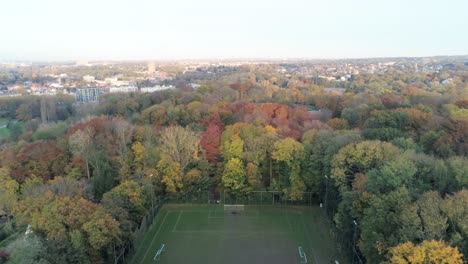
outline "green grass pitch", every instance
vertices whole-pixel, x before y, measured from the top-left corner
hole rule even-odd
[[[248,263],[300,263],[298,247],[302,247],[307,256],[308,262],[317,264],[328,263],[333,263],[336,258],[335,246],[329,235],[328,229],[321,209],[317,207],[281,207],[259,206],[245,206],[245,210],[235,214],[225,211],[223,205],[165,205],[161,209],[152,227],[148,232],[130,263],[135,264],[165,263],[178,264],[186,263],[199,264],[215,264],[224,263],[229,264]],[[159,261],[153,260],[156,253],[163,243],[166,247]]]

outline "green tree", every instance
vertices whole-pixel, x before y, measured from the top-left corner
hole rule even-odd
[[[7,249],[11,254],[8,263],[17,264],[26,263],[49,264],[51,263],[45,259],[45,255],[47,254],[47,250],[46,246],[41,238],[37,236],[32,235],[27,237],[17,239],[9,245],[8,245]]]
[[[139,184],[133,181],[125,181],[120,184],[108,192],[103,195],[103,204],[105,200],[106,201],[110,202],[118,197],[126,203],[122,205],[129,214],[134,222],[139,222],[145,213],[145,209],[144,205],[145,199],[142,189]]]
[[[399,189],[383,195],[374,195],[369,202],[369,207],[364,210],[364,214],[360,224],[361,230],[361,239],[360,248],[369,263],[379,263],[383,261],[388,249],[405,241],[417,239],[420,234],[418,227],[420,224],[419,222],[402,224],[402,219],[408,220],[419,221],[416,217],[407,217],[408,214],[417,215],[410,210],[415,208],[410,206],[410,198],[408,190],[403,187]],[[414,227],[413,231],[409,227]]]
[[[366,173],[371,169],[376,168],[400,154],[400,150],[396,147],[389,143],[378,141],[365,141],[358,143],[353,143],[341,149],[333,158],[331,176],[334,180],[336,185],[341,189],[349,189],[355,178],[355,175],[359,173]]]
[[[335,187],[330,179],[331,171],[331,166],[334,155],[336,155],[340,149],[349,144],[360,140],[360,135],[354,131],[332,131],[318,131],[313,140],[307,139],[307,131],[304,135],[303,139],[304,143],[305,156],[302,166],[301,164],[302,176],[309,190],[313,192],[324,200],[325,198],[325,193],[327,190],[327,204],[333,203],[332,206],[337,206],[338,199]]]
[[[462,253],[466,256],[468,256],[468,240],[466,239],[468,236],[468,190],[462,190],[452,195],[448,195],[445,199],[444,211],[448,218],[449,228],[450,232],[450,243],[459,247]]]
[[[448,226],[448,221],[447,217],[444,212],[444,202],[440,196],[437,192],[427,192],[422,195],[417,201],[418,213],[421,219],[424,236],[424,240],[441,240],[446,238],[446,233]]]
[[[449,170],[456,180],[459,188],[468,188],[468,160],[466,157],[456,156],[452,156],[454,157],[450,157],[447,161],[449,169]]]
[[[368,172],[368,188],[371,192],[376,193],[383,193],[391,191],[403,186],[411,187],[412,180],[417,171],[417,169],[412,160],[409,159],[407,154],[399,157],[394,160],[391,160],[386,163],[382,167],[373,169]]]

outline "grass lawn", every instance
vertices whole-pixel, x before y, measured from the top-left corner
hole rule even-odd
[[[10,131],[9,129],[5,127],[6,128],[0,128],[0,137],[6,137],[10,136]]]
[[[0,137],[8,137],[10,134],[10,130],[5,126],[8,124],[9,120],[4,118],[0,118]]]
[[[153,226],[146,235],[142,244],[133,258],[131,263],[136,264],[163,263],[180,264],[184,263],[201,264],[274,263],[302,263],[297,247],[301,246],[306,254],[308,263],[333,263],[336,258],[335,244],[330,237],[326,223],[321,210],[317,207],[283,207],[261,206],[245,206],[244,210],[234,214],[229,211],[225,211],[223,205],[165,205],[160,211]],[[155,254],[163,243],[166,249],[162,253],[159,261],[154,260]]]

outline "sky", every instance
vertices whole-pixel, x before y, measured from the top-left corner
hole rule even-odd
[[[468,0],[282,0],[124,0],[0,0],[0,60],[158,60],[191,59],[264,58],[278,59],[283,58],[354,58],[449,55],[468,55]]]

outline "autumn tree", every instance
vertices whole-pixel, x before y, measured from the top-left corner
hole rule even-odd
[[[8,169],[4,168],[0,168],[0,212],[7,215],[8,222],[10,221],[10,217],[13,215],[13,211],[17,203],[19,191],[19,184],[14,179],[10,178]]]
[[[279,162],[284,162],[288,166],[289,170],[289,175],[286,176],[289,182],[290,187],[288,191],[290,200],[302,200],[304,192],[306,188],[305,184],[300,174],[300,166],[301,162],[304,157],[304,149],[303,145],[299,142],[291,138],[285,138],[285,139],[275,142],[274,146],[274,150],[272,153],[272,158]],[[287,187],[283,185],[282,188]]]
[[[161,178],[161,182],[165,184],[166,188],[166,192],[174,194],[179,192],[183,186],[183,182],[181,168],[180,163],[174,161],[168,156],[163,156],[157,165],[156,169],[157,173],[157,177]]]
[[[129,179],[132,172],[131,169],[131,157],[132,157],[129,146],[133,134],[134,126],[133,126],[125,120],[119,117],[120,118],[115,118],[111,120],[112,126],[112,131],[115,135],[116,147],[117,160],[120,166],[119,171],[119,177],[121,180],[125,180]]]
[[[223,187],[229,190],[234,194],[237,195],[245,194],[247,190],[247,179],[246,174],[243,163],[240,159],[236,158],[232,158],[227,161],[224,167],[222,178]]]
[[[238,92],[238,99],[239,101],[243,99],[243,96],[246,91],[247,91],[248,87],[247,85],[243,83],[239,80],[238,81],[229,85],[231,89],[232,89]]]
[[[241,158],[244,150],[244,142],[240,136],[236,134],[233,134],[229,139],[225,140],[223,140],[222,145],[222,153],[225,160],[229,160],[235,158]]]
[[[384,263],[393,264],[422,264],[431,263],[460,264],[464,263],[462,257],[463,256],[456,247],[452,247],[443,241],[429,240],[424,240],[421,244],[415,245],[411,242],[406,242],[393,247],[389,250],[389,259]]]
[[[48,180],[58,176],[64,175],[66,166],[68,161],[68,156],[62,146],[53,141],[36,141],[26,145],[22,148],[20,150],[15,157],[16,163],[11,166],[11,176],[20,183],[24,182],[26,178],[36,176],[40,177],[45,180]]]
[[[160,149],[162,153],[168,156],[175,162],[179,164],[180,168],[180,173],[182,174],[189,163],[197,157],[199,146],[199,135],[188,128],[186,128],[179,126],[166,127],[161,133],[160,143],[161,141]]]
[[[137,141],[131,147],[133,153],[134,159],[134,167],[137,168],[144,166],[144,162],[146,150],[144,146],[141,142]]]
[[[246,172],[247,180],[249,184],[250,187],[255,190],[256,189],[258,189],[262,185],[261,181],[261,177],[260,173],[258,169],[258,166],[251,162],[248,162],[245,170]]]
[[[32,113],[30,107],[26,104],[21,104],[19,108],[16,111],[16,118],[19,120],[24,121],[28,121],[32,119]]]
[[[218,161],[220,153],[220,143],[221,139],[222,129],[220,126],[213,124],[209,124],[207,129],[202,135],[200,142],[200,146],[205,152],[206,157],[211,163],[215,163]]]
[[[145,210],[144,203],[145,199],[142,188],[134,181],[125,181],[120,184],[108,192],[103,195],[103,201],[106,200],[108,201],[114,199],[119,199],[125,202],[123,205],[125,210],[128,212],[134,222],[138,222],[144,214]]]
[[[347,120],[346,119],[334,118],[328,121],[327,120],[327,125],[334,129],[335,130],[344,130],[349,129],[349,124]]]
[[[29,196],[20,202],[16,210],[19,221],[30,224],[35,233],[42,234],[49,239],[57,241],[63,241],[67,243],[74,243],[79,240],[87,250],[90,257],[95,257],[100,255],[98,253],[111,247],[113,242],[120,243],[120,236],[119,223],[110,216],[101,205],[95,204],[81,197],[57,196],[49,191],[40,195]]]
[[[86,169],[88,180],[90,177],[89,160],[91,155],[92,147],[92,141],[93,133],[91,129],[87,129],[83,130],[78,130],[69,137],[69,143],[70,149],[74,155],[78,156],[84,159],[86,164]]]

